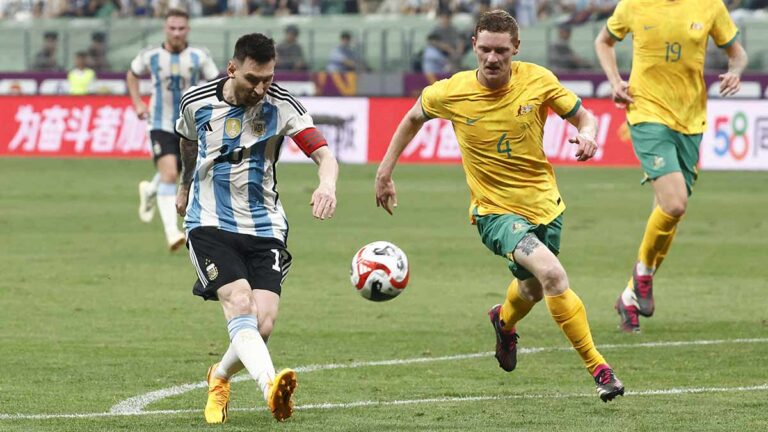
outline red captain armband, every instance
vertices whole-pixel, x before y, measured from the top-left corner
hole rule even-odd
[[[293,140],[306,156],[310,156],[313,152],[322,147],[329,145],[321,132],[314,127],[306,128],[292,137]]]

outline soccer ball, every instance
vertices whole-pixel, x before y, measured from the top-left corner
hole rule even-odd
[[[409,278],[409,268],[407,258],[404,252],[394,244],[384,241],[377,241],[368,244],[361,248],[353,257],[351,267],[351,281],[357,292],[366,299],[377,302],[391,300],[400,294],[406,288]]]

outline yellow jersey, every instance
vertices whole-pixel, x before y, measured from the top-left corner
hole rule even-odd
[[[704,132],[706,123],[706,100],[707,94],[703,74],[708,35],[721,48],[727,47],[736,40],[738,30],[730,17],[722,0],[621,0],[607,23],[607,30],[614,39],[621,40],[629,33],[633,33],[633,59],[629,84],[630,92],[635,102],[627,107],[627,117],[630,124],[646,122],[662,123],[674,130],[686,134],[699,134]]]
[[[564,211],[565,205],[558,190],[553,169],[546,157],[543,147],[543,131],[549,108],[564,118],[574,115],[581,105],[581,101],[575,94],[563,87],[555,76],[549,70],[531,63],[513,62],[511,66],[511,79],[507,85],[495,90],[484,87],[476,77],[477,70],[460,72],[447,79],[436,82],[423,90],[421,97],[422,110],[429,118],[442,118],[451,121],[460,147],[462,162],[471,196],[470,219],[474,224],[474,215],[501,214],[514,213],[524,217],[534,224],[548,224]]]

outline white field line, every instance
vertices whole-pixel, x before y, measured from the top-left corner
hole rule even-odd
[[[550,394],[541,394],[485,396],[448,397],[384,401],[376,401],[372,400],[343,403],[331,403],[309,404],[297,406],[296,410],[320,410],[343,409],[378,406],[398,406],[420,404],[445,403],[458,403],[484,401],[499,401],[521,399],[555,399],[592,398],[596,397],[595,393],[554,393]],[[62,419],[88,419],[102,417],[142,416],[161,415],[172,415],[196,413],[200,413],[202,409],[185,409],[183,410],[157,410],[137,412],[117,412],[62,414],[0,414],[0,420],[39,420]],[[655,396],[718,393],[768,391],[768,383],[762,385],[731,387],[705,387],[654,389],[639,391],[628,391],[624,396]],[[250,412],[255,411],[266,411],[265,407],[258,408],[246,408],[232,409],[232,411]]]
[[[322,364],[308,365],[295,368],[295,372],[311,372],[323,370],[347,369],[376,366],[406,365],[410,364],[457,360],[461,360],[492,356],[494,352],[482,352],[436,357],[426,357],[359,362]],[[139,413],[150,404],[169,397],[176,396],[197,389],[206,388],[208,384],[204,381],[181,385],[154,391],[127,399],[111,407],[110,413],[134,414]],[[733,339],[653,342],[622,344],[609,344],[597,346],[601,350],[636,348],[648,348],[711,345],[759,343],[768,343],[768,338],[754,338],[752,339]],[[530,354],[542,352],[571,351],[572,347],[540,347],[528,348],[522,347],[518,349],[518,354]],[[238,382],[252,379],[246,374],[242,374],[233,378],[231,382]]]

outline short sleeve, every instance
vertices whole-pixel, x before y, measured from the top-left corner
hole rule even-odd
[[[202,73],[204,78],[209,81],[216,79],[219,76],[220,72],[212,58],[210,54],[207,50],[203,50],[204,56],[204,60],[202,66]]]
[[[715,4],[715,15],[714,22],[709,33],[718,47],[722,48],[726,48],[731,45],[736,41],[739,31],[735,24],[731,18],[725,5],[723,2],[718,0],[714,2]]]
[[[197,141],[198,139],[197,131],[194,117],[194,113],[190,105],[186,105],[184,111],[180,115],[175,125],[175,130],[178,135],[189,141]]]
[[[131,61],[130,68],[131,72],[136,76],[140,76],[148,72],[148,66],[146,61],[145,50],[143,50]]]
[[[544,87],[543,92],[545,99],[544,103],[562,118],[568,118],[576,114],[581,106],[581,99],[572,92],[563,86],[555,76],[555,75],[546,70],[541,79],[541,82]]]
[[[629,19],[630,18],[629,5],[628,7],[629,0],[620,0],[611,16],[607,21],[606,25],[606,29],[610,35],[610,36],[619,41],[622,41],[631,30]]]
[[[445,98],[447,91],[449,80],[445,79],[436,82],[429,86],[423,89],[421,97],[422,112],[429,118],[450,118],[449,110],[445,105]]]
[[[282,133],[282,135],[291,137],[308,128],[314,127],[314,123],[312,118],[309,113],[305,112],[302,115],[294,111],[287,117]]]

